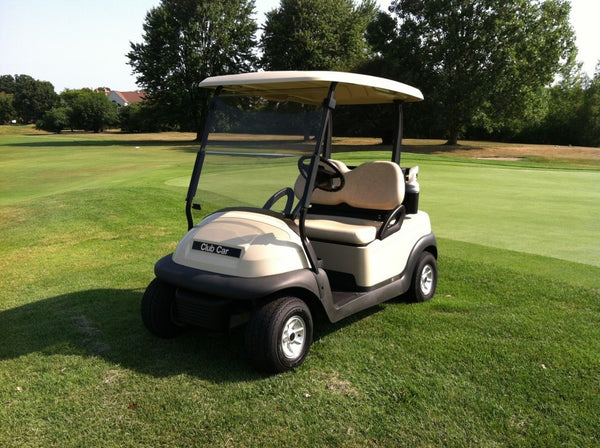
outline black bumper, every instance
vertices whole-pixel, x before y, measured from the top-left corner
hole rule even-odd
[[[157,278],[176,287],[175,306],[175,317],[182,323],[209,329],[220,330],[232,325],[232,316],[250,312],[261,298],[267,297],[284,290],[293,288],[307,290],[319,298],[319,290],[315,276],[309,269],[297,270],[281,274],[254,278],[248,278],[219,274],[200,270],[177,264],[172,259],[172,255],[168,255],[159,260],[155,266],[155,274]]]
[[[199,327],[206,329],[219,331],[224,330],[231,326],[231,318],[233,315],[242,314],[246,311],[241,303],[228,299],[207,296],[178,288],[175,295],[175,300],[174,315],[178,322]]]
[[[196,269],[181,265],[174,262],[171,255],[167,255],[157,262],[154,269],[156,277],[179,288],[215,297],[237,300],[251,300],[265,297],[286,289],[299,288],[310,291],[317,297],[321,296],[314,273],[308,269],[302,269],[274,275],[249,278],[225,275]]]

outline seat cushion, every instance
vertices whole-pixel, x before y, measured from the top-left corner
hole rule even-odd
[[[352,170],[342,169],[345,179],[345,186],[340,190],[332,192],[315,189],[312,195],[312,204],[335,205],[345,203],[355,208],[390,210],[403,203],[405,191],[405,183],[401,168],[393,162],[376,161],[364,163]],[[305,179],[299,175],[294,188],[297,198],[302,196],[305,184]],[[336,165],[342,162],[335,161]]]
[[[317,218],[307,218],[305,222],[306,233],[309,239],[314,239],[354,245],[367,245],[376,239],[378,230],[381,225],[380,222],[354,218],[333,216],[320,216]]]
[[[404,177],[401,169],[396,163],[380,161],[367,162],[351,170],[338,161],[331,161],[339,167],[345,178],[345,186],[340,190],[332,192],[315,189],[312,195],[312,204],[331,206],[347,205],[355,209],[392,211],[402,204],[405,192],[405,186]],[[306,234],[309,239],[313,239],[355,245],[366,245],[375,240],[382,225],[380,221],[357,217],[321,214],[307,217],[305,224]],[[296,194],[300,199],[305,187],[305,179],[299,175],[294,189]]]

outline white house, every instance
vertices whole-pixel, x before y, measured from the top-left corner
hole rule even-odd
[[[135,91],[131,92],[109,91],[108,96],[109,100],[116,103],[120,107],[126,106],[130,104],[135,103],[141,102],[145,100],[145,94],[142,92],[137,92]]]

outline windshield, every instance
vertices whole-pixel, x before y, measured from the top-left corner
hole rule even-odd
[[[304,106],[294,103],[267,101],[252,97],[221,96],[214,99],[213,120],[205,149],[206,153],[198,186],[195,192],[193,203],[202,205],[202,215],[227,207],[263,207],[273,194],[286,187],[293,188],[299,174],[298,163],[299,158],[314,153],[315,137],[319,124],[320,108]],[[286,204],[285,196],[270,209],[281,212]],[[194,222],[198,222],[199,216],[195,215]]]

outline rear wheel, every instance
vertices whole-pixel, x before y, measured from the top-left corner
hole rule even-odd
[[[167,338],[171,338],[176,336],[184,330],[184,326],[176,321],[175,316],[175,288],[171,285],[164,282],[158,279],[154,279],[148,286],[143,296],[141,307],[142,320],[147,329],[154,334],[160,337]]]
[[[411,286],[411,297],[418,302],[423,302],[432,298],[435,293],[438,277],[437,262],[433,254],[429,252],[423,252],[420,256],[416,267],[414,271]]]
[[[313,335],[313,321],[309,308],[303,300],[295,297],[283,297],[264,305],[254,313],[248,325],[246,335],[246,344],[248,355],[258,369],[276,373],[292,370],[303,362],[309,350]]]

